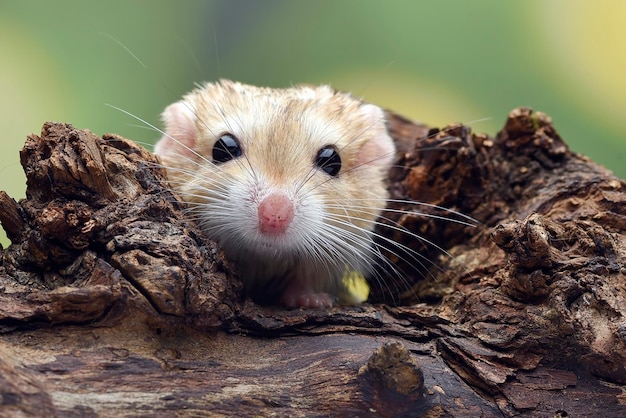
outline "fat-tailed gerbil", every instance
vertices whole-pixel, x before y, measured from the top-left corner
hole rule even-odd
[[[165,134],[154,148],[167,170],[171,183],[189,204],[192,216],[209,236],[216,241],[239,269],[245,287],[253,299],[264,301],[276,296],[276,301],[288,307],[330,307],[341,292],[341,279],[346,268],[366,273],[379,257],[372,248],[374,224],[385,205],[387,194],[384,180],[395,156],[394,143],[387,133],[383,111],[378,107],[326,86],[299,86],[283,89],[262,88],[224,80],[216,83],[208,83],[187,94],[182,100],[167,107],[162,116],[165,123]]]

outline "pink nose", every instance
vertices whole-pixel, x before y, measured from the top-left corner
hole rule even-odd
[[[294,213],[293,204],[289,198],[283,194],[277,193],[273,193],[268,196],[259,204],[258,209],[259,228],[261,233],[275,235],[283,234],[289,226],[293,218]]]

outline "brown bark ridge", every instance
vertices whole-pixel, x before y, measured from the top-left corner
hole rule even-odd
[[[568,149],[545,114],[522,108],[513,110],[496,138],[474,133],[464,125],[432,130],[389,112],[389,129],[398,145],[398,164],[390,172],[389,189],[394,201],[383,215],[380,243],[394,268],[379,268],[372,281],[372,303],[326,310],[288,310],[259,306],[243,298],[235,269],[185,216],[184,207],[168,186],[152,154],[115,134],[101,137],[65,124],[45,123],[41,135],[30,135],[20,157],[27,176],[27,198],[19,202],[0,192],[0,220],[13,244],[0,252],[0,416],[404,416],[408,417],[525,416],[626,416],[626,308],[625,279],[626,183],[592,162]],[[476,220],[472,221],[430,205],[449,208]],[[401,203],[406,199],[427,204]]]

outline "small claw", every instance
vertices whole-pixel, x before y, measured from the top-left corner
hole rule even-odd
[[[303,308],[330,308],[333,306],[334,302],[333,298],[327,293],[320,293],[308,292],[296,293],[288,291],[285,291],[282,296],[280,301],[282,305],[290,309]]]

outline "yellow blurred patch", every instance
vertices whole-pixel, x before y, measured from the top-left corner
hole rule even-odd
[[[555,74],[560,74],[551,81],[562,88],[562,96],[575,98],[575,103],[585,109],[585,113],[592,115],[615,128],[616,138],[622,141],[620,133],[626,125],[623,116],[626,105],[626,41],[626,2],[609,0],[591,2],[584,0],[561,0],[549,2],[537,2],[526,10],[534,16],[545,20],[532,26],[538,29],[532,32],[537,38],[537,46],[546,49],[548,62]]]
[[[342,281],[345,288],[345,294],[340,295],[340,298],[343,303],[357,304],[366,301],[369,295],[370,288],[365,278],[361,273],[346,267]]]

